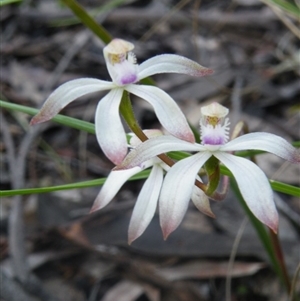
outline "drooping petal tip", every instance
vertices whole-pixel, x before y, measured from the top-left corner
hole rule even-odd
[[[43,108],[31,119],[30,123],[30,127],[31,126],[42,123],[48,121],[54,117],[57,113],[56,112],[54,113],[49,110]]]
[[[31,120],[29,124],[31,126],[38,124],[43,122],[43,118],[40,118],[39,114],[38,114],[34,116]]]
[[[198,77],[207,76],[207,75],[211,75],[215,72],[214,71],[213,69],[206,68],[204,66],[202,70],[200,69],[197,74]]]
[[[175,224],[171,222],[167,223],[165,225],[161,225],[161,227],[164,241],[165,240],[167,240],[167,239],[171,233],[175,231],[178,227],[178,224],[177,223]]]
[[[295,150],[292,157],[291,162],[296,163],[300,163],[300,151],[299,149],[295,149]]]
[[[278,231],[278,227],[279,221],[277,210],[276,213],[277,214],[274,214],[272,218],[271,218],[267,216],[264,217],[266,218],[260,218],[261,222],[262,222],[268,227],[269,227],[276,235]]]
[[[98,210],[99,209],[97,205],[96,207],[95,203],[90,210],[89,213],[90,214]]]
[[[169,236],[173,231],[172,231],[168,229],[162,229],[163,237],[164,240],[166,241]]]

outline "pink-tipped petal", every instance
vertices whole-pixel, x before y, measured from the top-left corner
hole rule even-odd
[[[277,232],[278,224],[278,214],[274,202],[272,189],[266,176],[258,166],[252,162],[246,159],[226,153],[217,152],[213,155],[220,160],[233,174],[243,197],[249,208],[252,212],[261,222],[265,224],[275,232]]]
[[[220,150],[225,151],[253,150],[260,150],[269,152],[274,154],[284,159],[294,163],[300,163],[300,153],[298,149],[294,148],[291,144],[281,137],[270,133],[260,132],[250,133],[239,137],[233,140],[222,146]]]
[[[115,86],[110,82],[100,80],[91,78],[82,78],[70,81],[58,87],[48,98],[45,102],[38,114],[33,117],[30,123],[32,125],[44,122],[49,120],[59,113],[64,107],[74,100],[80,97],[94,92],[107,90],[111,89]]]
[[[108,93],[105,97],[100,100],[97,107],[95,117],[95,122],[96,136],[99,144],[106,156],[115,164],[120,164],[123,160],[127,153],[127,143],[126,136],[121,120],[119,113],[119,107],[123,93],[123,89],[114,89]]]
[[[139,165],[144,162],[160,154],[172,151],[198,151],[205,150],[204,146],[197,144],[193,144],[179,139],[173,136],[167,135],[160,136],[151,138],[137,146],[136,148],[131,150],[122,163],[115,168],[115,170],[125,169],[133,167]]]
[[[130,222],[128,233],[128,243],[130,244],[142,234],[148,226],[154,216],[161,187],[163,180],[163,170],[159,165],[155,164],[152,168],[151,172],[148,178],[144,184],[141,190],[134,208]]]
[[[101,209],[107,205],[115,196],[126,181],[134,175],[138,173],[142,170],[140,167],[134,167],[134,168],[126,170],[118,171],[112,171],[107,178],[102,188],[96,198],[90,211],[90,213],[91,213],[100,209]]]
[[[201,152],[178,162],[170,169],[165,177],[159,200],[159,205],[160,223],[164,238],[165,239],[179,226],[186,212],[193,190],[196,177],[199,170],[202,166],[209,158],[211,154],[207,152]]]
[[[158,88],[153,86],[139,85],[130,85],[126,87],[127,91],[139,97],[144,99],[150,103],[153,107],[156,115],[160,122],[167,131],[178,138],[194,143],[195,141],[194,135],[189,126],[186,118],[174,100],[166,93],[162,90]]]
[[[151,58],[139,65],[139,69],[138,76],[139,80],[144,78],[155,74],[166,73],[177,73],[189,75],[198,77],[212,74],[213,70],[202,66],[195,62],[191,60],[181,56],[172,54],[163,54]]]
[[[198,187],[194,185],[191,198],[192,200],[192,201],[198,210],[207,215],[213,218],[215,218],[215,214],[212,211],[210,205],[209,199],[205,193]],[[197,180],[201,182],[202,182],[200,178],[201,177],[197,177]]]

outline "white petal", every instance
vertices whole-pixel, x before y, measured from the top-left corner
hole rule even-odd
[[[103,98],[102,98],[98,104],[95,116],[95,122],[96,136],[99,144],[105,154],[111,161],[117,165],[122,162],[127,153],[127,143],[126,136],[121,120],[119,113],[119,108],[120,102],[122,97],[123,89],[113,89]]]
[[[252,133],[241,136],[229,142],[220,148],[223,151],[228,151],[251,150],[260,150],[269,152],[274,154],[282,158],[292,162],[300,162],[300,152],[284,139],[281,137],[270,133],[258,132],[256,133]]]
[[[186,74],[192,76],[198,76],[196,77],[208,75],[213,73],[213,70],[206,68],[191,60],[181,56],[172,54],[162,54],[164,55],[159,55],[151,58],[139,65],[139,69],[138,76],[139,80],[152,75],[162,73],[175,73]]]
[[[163,170],[159,165],[155,164],[152,168],[151,172],[148,178],[144,184],[141,190],[134,208],[130,222],[128,233],[128,243],[130,244],[142,234],[148,226],[154,216],[161,187],[163,180]]]
[[[220,160],[232,173],[237,183],[241,193],[249,208],[258,219],[277,233],[278,221],[278,214],[274,204],[273,193],[268,180],[266,176],[258,166],[249,160],[229,154],[220,152],[217,152],[213,155]]]
[[[40,123],[49,120],[59,113],[60,109],[61,110],[71,102],[76,99],[80,97],[90,93],[112,89],[115,86],[110,82],[100,80],[91,78],[83,78],[70,81],[58,87],[48,98],[45,102],[38,114],[33,117],[30,124],[32,125]]]
[[[167,131],[173,135],[179,138],[193,143],[195,139],[193,134],[184,115],[174,100],[166,93],[162,90],[158,88],[153,86],[139,85],[128,85],[125,89],[129,92],[138,96],[144,99],[150,103],[153,107],[157,116],[160,122]]]
[[[214,213],[211,210],[209,199],[205,193],[198,187],[195,185],[194,185],[191,198],[194,204],[198,210],[207,215],[211,217],[215,217]],[[199,176],[197,176],[196,179],[201,182],[202,182]]]
[[[178,162],[170,169],[165,177],[159,200],[159,205],[160,223],[163,233],[164,238],[166,239],[170,233],[174,231],[180,224],[187,210],[189,201],[191,197],[196,177],[199,170],[202,166],[209,158],[211,154],[207,152],[201,152]]]
[[[135,167],[127,170],[117,171],[112,171],[107,178],[102,188],[96,198],[92,207],[91,212],[93,212],[102,208],[106,206],[115,196],[126,181],[134,175],[138,173],[143,170],[139,167]]]
[[[172,136],[168,135],[163,135],[155,138],[151,138],[137,146],[136,148],[131,150],[124,160],[115,170],[119,169],[130,168],[136,166],[160,154],[172,151],[204,151],[205,147],[199,144],[194,144],[184,141]]]

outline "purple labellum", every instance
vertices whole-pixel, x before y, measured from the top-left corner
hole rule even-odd
[[[120,81],[122,85],[126,85],[128,84],[135,83],[137,80],[137,75],[135,74],[130,74],[125,76],[120,80],[122,81]]]
[[[202,143],[205,145],[207,144],[210,145],[223,145],[225,142],[223,137],[217,136],[206,136],[208,137],[203,137]]]

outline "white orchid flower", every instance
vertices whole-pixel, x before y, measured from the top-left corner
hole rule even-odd
[[[116,195],[125,182],[134,175],[150,167],[151,171],[140,192],[131,217],[128,233],[128,243],[130,244],[143,233],[151,221],[155,213],[160,192],[163,181],[165,171],[169,170],[169,166],[168,166],[158,158],[155,157],[143,162],[138,166],[124,170],[116,171],[112,171],[109,175],[98,195],[95,200],[91,210],[93,212],[106,206]],[[198,187],[194,187],[192,199],[195,205],[199,210],[208,215],[213,217],[214,215],[211,210],[208,198]],[[145,130],[144,133],[151,138],[162,135],[162,132],[158,130]],[[134,135],[130,140],[130,144],[133,148],[142,142]]]
[[[174,151],[192,151],[197,153],[187,158],[181,160],[172,166],[165,177],[159,200],[160,221],[163,233],[165,238],[179,226],[187,209],[187,205],[191,196],[193,190],[195,179],[200,169],[211,156],[215,157],[229,169],[235,178],[241,193],[252,213],[262,222],[276,232],[278,225],[278,214],[274,205],[272,189],[266,176],[258,166],[249,160],[232,154],[230,152],[245,150],[260,150],[269,152],[289,161],[295,163],[300,163],[300,155],[298,150],[282,138],[276,135],[264,132],[247,134],[234,139],[228,143],[229,120],[225,117],[229,110],[217,103],[212,104],[202,108],[201,113],[202,117],[200,122],[201,132],[201,144],[187,142],[169,135],[157,137],[146,141],[130,152],[121,165],[115,169],[133,168],[146,160],[159,154]]]
[[[180,73],[195,76],[204,76],[212,73],[213,71],[200,65],[193,61],[181,56],[169,54],[159,55],[149,59],[140,65],[136,64],[136,59],[132,52],[134,45],[126,41],[119,39],[113,39],[103,50],[104,56],[108,71],[112,79],[112,82],[89,78],[76,79],[68,82],[60,86],[50,95],[37,115],[31,121],[31,125],[47,121],[54,117],[61,110],[71,102],[76,99],[87,94],[100,91],[111,90],[108,94],[102,98],[97,107],[95,115],[95,123],[97,140],[106,156],[115,164],[121,163],[127,153],[127,144],[124,129],[119,114],[119,107],[124,90],[146,100],[153,106],[156,114],[163,127],[171,134],[179,138],[187,141],[194,142],[194,136],[187,122],[185,117],[175,102],[169,95],[159,88],[153,86],[137,84],[140,80],[158,73]]]

